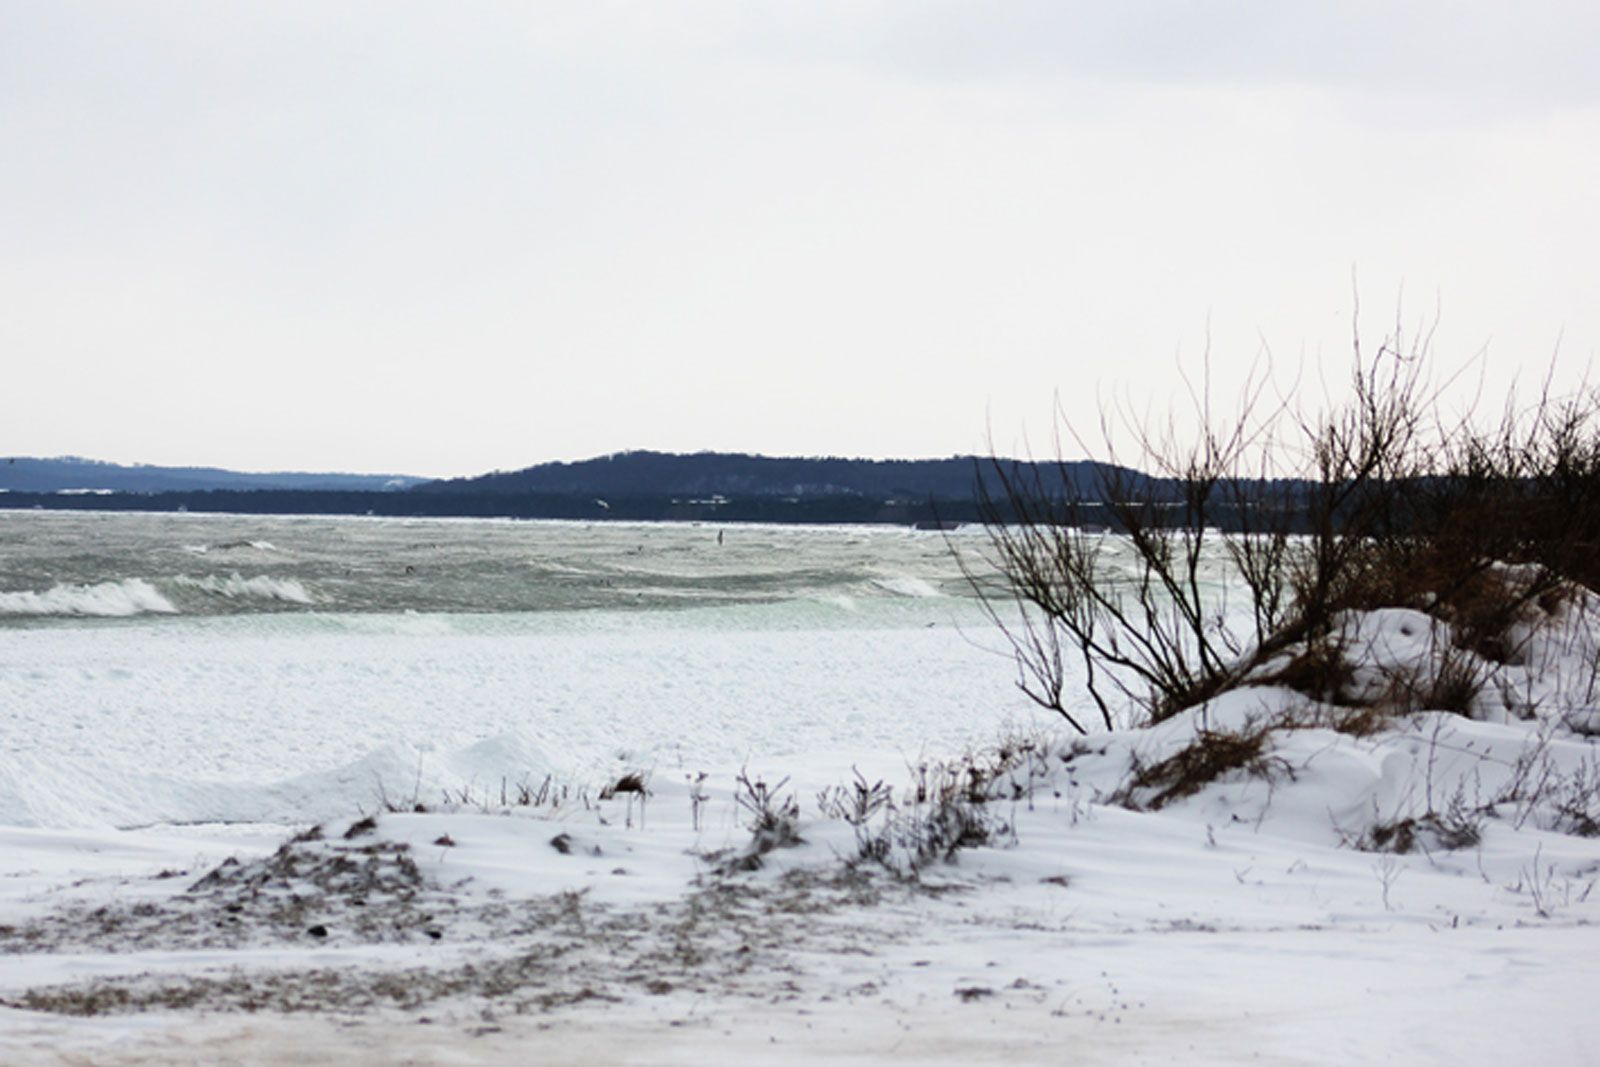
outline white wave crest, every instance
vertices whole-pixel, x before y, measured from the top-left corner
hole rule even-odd
[[[917,598],[934,598],[942,595],[934,585],[925,579],[907,576],[900,577],[878,578],[873,579],[873,584],[897,596]]]
[[[93,585],[57,585],[43,592],[22,592],[0,593],[0,615],[125,617],[148,613],[173,614],[179,610],[152,585],[143,579],[131,578],[113,582],[105,582]]]
[[[276,600],[308,605],[316,603],[316,598],[298,579],[280,578],[264,575],[246,578],[236,572],[226,577],[211,575],[199,578],[181,575],[174,579],[177,584],[227,598],[248,597]]]
[[[204,555],[213,552],[225,553],[246,550],[253,550],[259,552],[278,553],[282,550],[272,543],[264,540],[237,540],[212,544],[203,544],[183,545],[184,550],[197,555]]]

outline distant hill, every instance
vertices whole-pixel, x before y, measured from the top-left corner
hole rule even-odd
[[[587,520],[933,524],[980,522],[1015,515],[1000,484],[1002,474],[1025,489],[1077,500],[1075,520],[1091,525],[1115,525],[1118,520],[1102,499],[1108,474],[1135,499],[1151,492],[1155,500],[1179,500],[1182,487],[1172,480],[1087,461],[1039,463],[968,455],[926,460],[881,460],[828,457],[771,457],[738,453],[672,453],[632,451],[575,462],[551,462],[513,471],[436,481],[403,476],[300,473],[248,474],[217,469],[126,466],[75,459],[0,458],[0,509],[187,511],[212,513],[486,517]],[[1282,498],[1299,490],[1290,483],[1261,482],[1257,488],[1264,498]],[[980,499],[980,479],[999,509],[989,512]],[[1216,520],[1231,523],[1224,505]]]
[[[601,497],[764,498],[805,499],[859,497],[882,501],[971,500],[981,475],[993,486],[995,477],[991,459],[971,455],[929,460],[877,460],[828,457],[771,457],[738,453],[673,453],[630,451],[581,461],[545,463],[520,470],[429,482],[414,489],[413,493],[466,495],[589,494]],[[1093,489],[1097,467],[1088,461],[1063,464],[1068,477],[1082,490]],[[1031,464],[1006,460],[1012,469],[1029,470]]]
[[[270,490],[395,491],[411,488],[426,480],[414,476],[299,472],[251,473],[204,467],[168,467],[144,465],[124,465],[73,457],[0,457],[0,491],[27,493],[151,493],[217,490]]]

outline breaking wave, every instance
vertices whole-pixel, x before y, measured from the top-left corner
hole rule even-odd
[[[0,616],[68,616],[123,617],[149,613],[174,614],[179,610],[150,583],[142,579],[130,578],[119,581],[85,585],[60,584],[42,592],[29,591],[0,593]]]
[[[932,583],[922,578],[907,576],[873,578],[873,585],[896,596],[916,598],[930,598],[942,596],[940,590]]]
[[[184,550],[199,555],[203,555],[214,552],[223,553],[251,550],[256,552],[277,553],[281,551],[273,543],[263,540],[235,540],[208,544],[192,544],[183,546]]]
[[[184,610],[167,595],[182,590],[192,590],[228,599],[252,599],[283,602],[307,606],[319,603],[319,598],[299,580],[262,575],[248,578],[235,573],[225,576],[210,575],[198,578],[181,575],[160,581],[161,588],[144,578],[130,578],[93,584],[59,584],[43,591],[0,592],[0,617],[129,617],[150,614],[180,614]]]
[[[211,575],[201,578],[179,576],[173,580],[181,586],[229,598],[250,597],[308,605],[316,603],[316,598],[300,581],[290,578],[276,578],[265,575],[245,578],[236,572],[226,577]]]

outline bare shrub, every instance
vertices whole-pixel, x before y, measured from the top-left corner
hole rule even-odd
[[[1010,832],[1011,827],[991,811],[989,786],[999,774],[994,765],[985,766],[969,759],[950,763],[919,764],[915,769],[909,800],[897,810],[889,828],[891,842],[910,857],[908,872],[914,876],[924,865],[934,861],[951,862],[961,850],[988,844],[997,836]]]
[[[1415,355],[1387,343],[1369,363],[1356,358],[1353,402],[1317,423],[1265,405],[1265,378],[1251,378],[1232,417],[1214,416],[1206,384],[1190,393],[1203,427],[1191,446],[1136,419],[1122,420],[1151,476],[1121,465],[1109,425],[1089,487],[1078,487],[1067,465],[1022,467],[996,460],[978,484],[993,566],[1002,574],[1008,603],[978,580],[973,586],[1013,648],[1024,693],[1084,731],[1065,701],[1064,650],[1076,651],[1104,726],[1114,726],[1110,700],[1130,702],[1151,721],[1161,721],[1236,684],[1262,657],[1305,637],[1329,633],[1353,572],[1363,569],[1374,544],[1394,537],[1399,524],[1396,486],[1415,475],[1422,375]],[[1250,631],[1236,634],[1218,617],[1208,589],[1217,576],[1205,573],[1207,547],[1218,542],[1247,586],[1252,613]],[[1081,517],[1090,511],[1107,516],[1130,558],[1114,558],[1104,537],[1084,529]],[[1287,422],[1301,438],[1293,449],[1280,435]]]
[[[915,881],[929,864],[954,862],[961,850],[993,844],[1008,835],[1015,839],[1014,826],[997,810],[1005,802],[1031,801],[1031,785],[1052,775],[1057,759],[1048,743],[1036,737],[1007,737],[994,747],[972,750],[950,761],[924,761],[910,766],[910,782],[898,791],[881,780],[870,782],[857,770],[850,784],[825,788],[816,798],[822,815],[850,824],[856,836],[856,852],[847,861],[852,866],[865,862],[878,866],[897,877]]]
[[[735,796],[736,802],[749,818],[748,827],[752,836],[748,846],[731,856],[716,855],[711,858],[717,861],[717,870],[723,874],[757,870],[763,866],[765,856],[776,849],[796,847],[804,842],[798,831],[799,807],[794,795],[781,793],[788,782],[787,776],[770,786],[760,777],[753,779],[742,769],[735,779],[738,790]]]
[[[882,815],[895,812],[893,789],[881,780],[869,783],[859,770],[853,768],[853,780],[849,786],[836,786],[822,790],[817,799],[819,810],[825,818],[837,818],[851,826],[857,841],[857,859],[885,862],[892,843],[886,830],[874,831],[872,823]]]
[[[1068,425],[1065,436],[1094,460],[1089,466],[989,461],[976,480],[988,539],[985,566],[962,562],[976,593],[1011,646],[1022,692],[1082,733],[1090,727],[1075,709],[1075,660],[1103,728],[1119,726],[1124,708],[1157,723],[1246,681],[1286,685],[1327,704],[1352,704],[1348,671],[1334,637],[1345,614],[1401,605],[1448,623],[1461,657],[1445,657],[1426,689],[1399,695],[1416,706],[1470,713],[1481,687],[1480,663],[1520,663],[1520,625],[1562,595],[1563,582],[1600,583],[1600,392],[1585,390],[1569,400],[1543,394],[1528,408],[1509,400],[1499,421],[1484,430],[1472,412],[1450,419],[1429,376],[1429,335],[1409,340],[1399,330],[1369,356],[1356,343],[1348,402],[1316,417],[1267,401],[1264,375],[1252,374],[1231,413],[1214,412],[1207,381],[1189,391],[1200,430],[1191,443],[1148,418],[1114,414],[1102,420],[1098,448]],[[1249,597],[1250,620],[1235,631],[1217,610],[1218,576],[1206,570],[1219,553]],[[1293,658],[1262,677],[1260,667],[1296,648]],[[1376,718],[1351,718],[1352,732],[1378,727]],[[1131,464],[1118,449],[1117,438],[1132,439]]]
[[[1229,641],[1218,633],[1202,592],[1201,568],[1219,482],[1235,460],[1244,442],[1208,437],[1201,446],[1177,459],[1160,458],[1169,476],[1153,478],[1117,464],[1108,435],[1106,448],[1113,458],[1095,467],[1094,485],[1080,488],[1064,462],[1053,468],[993,462],[991,479],[979,478],[980,508],[989,534],[993,565],[1006,577],[1005,601],[967,572],[992,619],[1011,642],[1018,667],[1018,686],[1030,699],[1060,715],[1079,733],[1088,731],[1069,706],[1067,657],[1074,651],[1085,669],[1087,690],[1106,729],[1115,726],[1110,700],[1132,700],[1157,719],[1215,695],[1231,676]],[[1131,559],[1123,560],[1102,534],[1084,523],[1087,513],[1108,519],[1132,547]]]
[[[575,798],[586,808],[591,804],[587,791],[581,788],[575,793],[569,785],[555,783],[553,775],[547,774],[536,786],[529,779],[524,779],[508,790],[508,782],[503,778],[500,785],[499,803],[501,808],[516,806],[539,808],[547,806],[554,810],[562,807]]]
[[[1559,783],[1552,804],[1555,815],[1553,830],[1582,837],[1600,837],[1600,765],[1591,762],[1585,764]]]
[[[1600,759],[1586,759],[1566,774],[1556,771],[1543,749],[1538,747],[1536,758],[1520,760],[1510,781],[1495,802],[1513,804],[1518,825],[1537,815],[1546,829],[1581,837],[1600,837]]]

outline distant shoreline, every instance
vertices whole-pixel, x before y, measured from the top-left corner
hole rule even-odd
[[[351,491],[261,490],[210,490],[154,493],[54,493],[0,492],[0,510],[23,510],[309,516],[367,516],[393,518],[478,518],[612,521],[756,523],[769,524],[930,526],[981,522],[980,508],[977,500],[879,500],[849,495],[789,498],[759,496],[708,501],[659,496],[598,498],[590,494],[435,494]]]

